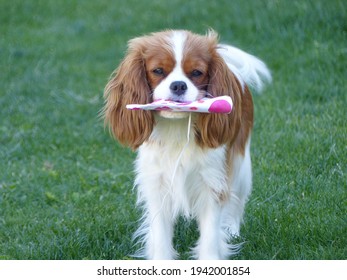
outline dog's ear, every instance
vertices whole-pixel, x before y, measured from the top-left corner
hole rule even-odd
[[[138,40],[132,40],[129,44],[129,48],[126,56],[114,73],[112,77],[106,86],[104,91],[105,103],[103,111],[105,123],[108,124],[114,136],[121,143],[135,149],[139,147],[142,143],[148,139],[153,129],[154,123],[154,117],[152,111],[137,110],[135,111],[126,109],[126,104],[145,104],[151,102],[151,91],[148,85],[142,53],[143,54],[142,46],[138,44]]]
[[[244,93],[240,83],[228,67],[222,57],[215,51],[209,66],[209,76],[208,93],[215,97],[218,96],[227,95],[231,97],[233,102],[233,108],[231,114],[218,114],[214,113],[210,114],[199,114],[195,126],[195,136],[197,144],[203,147],[215,148],[223,144],[229,143],[232,144],[235,140],[241,128],[243,106],[242,103],[244,99],[250,99],[251,107],[252,105],[251,95],[245,85]],[[251,118],[253,122],[253,113],[252,114]],[[253,106],[250,110],[253,112]]]

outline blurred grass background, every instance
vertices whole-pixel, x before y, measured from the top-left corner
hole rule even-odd
[[[133,181],[132,164],[135,155],[112,140],[97,115],[103,104],[102,93],[108,78],[123,56],[129,39],[143,34],[168,28],[189,30],[203,34],[210,27],[220,33],[221,41],[235,45],[263,59],[272,71],[273,82],[262,95],[254,95],[256,119],[252,142],[254,189],[247,208],[240,242],[245,242],[243,249],[236,259],[346,259],[347,164],[347,124],[346,120],[347,90],[346,82],[347,30],[346,2],[341,0],[315,1],[290,0],[210,1],[157,0],[145,1],[20,0],[0,1],[0,185],[0,259],[128,259],[136,249],[130,240],[140,214],[135,208],[135,194],[132,188]],[[197,234],[193,223],[187,224],[180,220],[176,232],[175,245],[182,258],[188,258],[187,250],[196,242]]]

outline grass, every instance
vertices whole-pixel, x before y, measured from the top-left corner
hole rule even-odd
[[[209,26],[220,33],[222,41],[231,43],[259,56],[268,64],[273,74],[273,83],[263,95],[254,95],[256,120],[252,143],[254,179],[254,190],[247,206],[241,241],[245,242],[243,249],[236,259],[346,259],[347,163],[346,80],[347,46],[347,25],[346,4],[343,0],[320,1],[257,1],[185,1],[181,0],[161,1],[105,1],[0,0],[0,64],[1,68],[0,111],[0,259],[127,259],[135,250],[131,241],[140,214],[134,207],[132,162],[135,156],[131,151],[120,146],[105,131],[97,115],[103,104],[102,92],[109,76],[123,56],[128,39],[145,33],[168,28],[185,28],[203,34]],[[197,234],[193,223],[187,225],[181,221],[176,232],[175,243],[183,258],[189,257],[185,253],[195,242]]]

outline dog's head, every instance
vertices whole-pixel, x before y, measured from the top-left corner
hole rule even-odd
[[[126,104],[146,104],[158,99],[171,100],[181,102],[195,101],[205,97],[214,97],[224,95],[230,95],[234,105],[231,115],[215,114],[198,114],[194,126],[196,143],[203,147],[216,147],[233,139],[240,127],[241,115],[241,94],[247,88],[230,69],[218,51],[220,47],[217,34],[212,31],[203,36],[180,30],[159,32],[130,40],[127,54],[105,88],[105,97],[106,101],[104,109],[105,120],[109,125],[115,137],[122,143],[135,149],[148,139],[152,132],[155,122],[154,113],[164,118],[181,118],[186,117],[188,113],[176,113],[164,111],[131,111],[126,109]]]

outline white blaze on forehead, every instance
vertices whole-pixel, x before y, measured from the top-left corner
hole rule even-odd
[[[179,67],[180,68],[182,62],[183,56],[184,43],[185,43],[187,36],[187,35],[185,32],[181,31],[174,31],[171,38],[173,51],[174,53],[176,64],[175,68]]]

